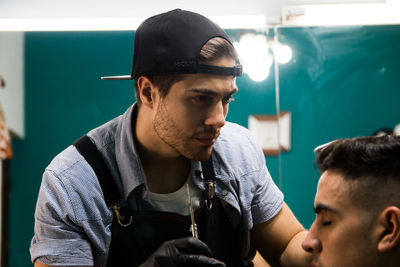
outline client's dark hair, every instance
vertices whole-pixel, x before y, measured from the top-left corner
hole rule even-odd
[[[351,188],[350,193],[353,197],[354,202],[367,209],[381,208],[386,205],[395,205],[400,206],[400,136],[389,135],[383,136],[361,137],[349,139],[339,139],[320,147],[316,149],[316,165],[321,173],[328,170],[340,174],[345,180],[350,181]]]
[[[400,183],[400,136],[390,135],[375,137],[361,137],[350,139],[339,139],[317,149],[316,165],[322,173],[328,169],[337,171],[344,175],[348,179],[362,179],[362,177],[372,176],[381,177],[377,179],[399,179]]]

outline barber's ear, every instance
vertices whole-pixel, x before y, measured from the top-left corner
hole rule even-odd
[[[389,251],[394,248],[400,244],[400,209],[395,206],[391,206],[383,210],[379,216],[379,223],[381,228],[381,232],[380,239],[378,243],[378,251],[385,252]]]
[[[142,104],[147,106],[151,108],[154,106],[154,101],[156,97],[156,93],[157,91],[153,84],[152,83],[147,77],[143,76],[142,76],[138,78],[137,83],[139,90],[139,96],[142,103]]]

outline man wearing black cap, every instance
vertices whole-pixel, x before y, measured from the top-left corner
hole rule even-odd
[[[241,75],[241,67],[235,51],[226,33],[210,20],[196,13],[180,10],[175,10],[148,18],[137,30],[135,36],[133,68],[131,75],[108,77],[103,79],[135,79],[136,102],[124,114],[93,130],[55,157],[44,173],[35,214],[35,232],[30,249],[32,261],[39,266],[251,266],[256,248],[272,265],[293,266],[307,266],[309,255],[301,249],[301,242],[306,233],[284,202],[282,194],[273,182],[266,167],[263,153],[245,128],[225,121],[230,101],[237,90],[235,77]]]

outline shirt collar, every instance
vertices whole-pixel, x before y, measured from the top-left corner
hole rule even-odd
[[[115,149],[116,161],[120,173],[121,181],[123,186],[123,190],[124,198],[127,199],[131,191],[137,187],[145,183],[145,177],[142,165],[138,154],[136,148],[134,138],[134,132],[137,113],[138,109],[137,104],[133,104],[122,116],[122,122],[119,127],[120,128],[117,132],[115,138]]]

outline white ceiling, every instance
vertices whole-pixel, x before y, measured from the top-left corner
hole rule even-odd
[[[144,0],[140,1],[136,0],[0,0],[0,18],[69,18],[84,17],[88,18],[105,17],[147,17],[158,13],[176,8],[181,8],[197,12],[207,16],[225,16],[248,15],[265,15],[267,18],[279,16],[283,6],[292,5],[318,4],[341,3],[382,3],[386,0],[239,0]]]
[[[279,24],[286,26],[324,25],[321,20],[329,21],[329,25],[335,24],[339,25],[356,24],[376,24],[400,24],[400,0],[191,0],[79,0],[0,0],[0,31],[60,30],[134,30],[142,20],[150,16],[176,8],[180,8],[193,11],[210,17],[223,28],[259,28],[264,27],[268,24]],[[250,18],[243,16],[250,16],[257,17],[258,14],[258,22],[252,23]],[[225,16],[229,17],[230,23],[221,22]],[[354,17],[362,17],[356,21]],[[309,16],[312,12],[316,16]]]

